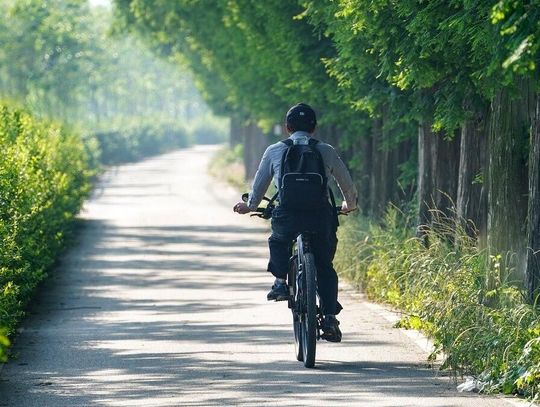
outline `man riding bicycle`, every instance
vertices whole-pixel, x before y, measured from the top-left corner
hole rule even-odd
[[[289,292],[286,282],[292,241],[298,234],[308,230],[314,232],[314,248],[317,277],[318,292],[324,317],[322,327],[322,338],[332,342],[341,342],[341,333],[338,320],[334,316],[340,312],[341,307],[337,300],[338,294],[338,278],[332,263],[337,245],[336,233],[338,224],[335,208],[329,201],[329,193],[324,181],[325,190],[322,204],[312,209],[307,203],[305,208],[291,208],[281,203],[272,212],[272,234],[269,239],[270,258],[267,270],[274,275],[275,281],[267,296],[268,300],[282,301],[289,299]],[[345,213],[356,209],[357,192],[347,168],[332,146],[318,141],[312,137],[317,125],[315,112],[308,104],[299,103],[289,109],[286,115],[286,128],[290,137],[286,140],[270,145],[264,153],[255,176],[248,202],[238,202],[233,209],[236,213],[245,214],[256,210],[273,178],[279,192],[282,185],[282,168],[284,161],[284,155],[291,145],[306,145],[316,151],[324,165],[325,180],[331,176],[336,180],[344,198],[340,211]]]

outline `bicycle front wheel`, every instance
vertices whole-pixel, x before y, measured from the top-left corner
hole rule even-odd
[[[312,253],[304,253],[303,288],[303,299],[305,306],[304,310],[305,312],[302,319],[302,346],[304,366],[308,368],[314,367],[315,362],[317,335],[317,320],[316,297],[316,270],[314,257]]]

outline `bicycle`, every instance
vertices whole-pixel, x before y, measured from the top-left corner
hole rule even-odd
[[[321,338],[321,329],[323,321],[323,317],[317,294],[317,285],[315,259],[312,249],[312,241],[314,233],[307,231],[298,234],[293,243],[287,278],[287,282],[290,292],[288,307],[292,311],[295,342],[295,353],[297,361],[302,361],[306,368],[313,368],[315,364],[317,340]],[[255,216],[265,219],[270,219],[275,206],[272,199],[266,197],[262,199],[268,202],[267,206],[257,208],[251,216]],[[339,206],[336,208],[338,215],[345,215]],[[242,199],[247,202],[248,194],[242,194]]]

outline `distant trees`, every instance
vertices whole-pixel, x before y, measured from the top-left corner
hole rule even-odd
[[[515,2],[509,0],[468,2],[443,0],[431,2],[346,0],[300,0],[296,2],[233,0],[217,0],[210,9],[202,0],[183,0],[159,4],[146,0],[115,0],[120,23],[152,39],[154,46],[166,54],[181,55],[189,64],[215,110],[239,118],[245,125],[255,121],[265,128],[279,120],[288,106],[300,100],[311,102],[321,115],[320,135],[332,142],[339,141],[359,184],[363,211],[375,218],[380,217],[389,201],[397,204],[416,195],[418,224],[430,226],[435,211],[464,224],[469,234],[478,236],[493,256],[503,254],[502,278],[521,280],[525,277],[532,301],[536,296],[540,277],[538,254],[540,239],[539,225],[538,126],[539,121],[537,67],[539,61],[540,9],[538,0]]]
[[[125,34],[115,35],[110,34],[111,11],[101,7],[90,7],[88,0],[5,0],[0,5],[0,98],[11,100],[29,107],[36,113],[91,129],[107,130],[111,125],[139,120],[151,115],[153,121],[164,119],[185,121],[204,112],[206,108],[199,95],[188,72],[175,64],[155,58],[151,51],[139,41]]]

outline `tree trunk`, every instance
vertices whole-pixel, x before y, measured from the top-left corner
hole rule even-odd
[[[498,92],[492,102],[489,135],[489,150],[488,239],[489,252],[491,256],[501,255],[500,281],[523,282],[525,261],[528,178],[526,157],[527,135],[530,122],[530,104],[533,98],[529,81],[520,80],[520,93],[517,97],[513,97],[508,89],[504,89]],[[493,286],[494,281],[489,281],[488,285]]]
[[[359,205],[363,215],[368,217],[370,206],[370,187],[372,168],[372,138],[368,136],[365,136],[360,139],[360,149],[359,153],[361,158],[361,165],[358,176]]]
[[[432,164],[434,172],[434,198],[435,208],[441,215],[445,221],[454,219],[455,215],[455,204],[457,197],[458,178],[459,166],[459,154],[460,136],[458,132],[449,140],[442,136],[444,134],[435,134],[434,144],[436,151],[431,157],[437,161]]]
[[[381,167],[381,176],[379,180],[381,184],[381,215],[387,208],[389,203],[398,204],[398,184],[397,180],[399,175],[399,151],[401,144],[395,141],[395,137],[397,130],[394,126],[390,126],[391,120],[389,109],[383,109],[383,117],[382,138],[380,147],[380,157],[379,164]]]
[[[398,148],[397,160],[398,164],[398,169],[396,177],[397,191],[397,200],[403,202],[409,202],[414,198],[417,186],[415,180],[409,180],[409,183],[398,183],[399,178],[402,176],[403,169],[400,167],[404,164],[408,163],[412,158],[413,162],[410,164],[415,164],[416,168],[418,168],[417,146],[417,140],[409,139],[401,142]]]
[[[540,193],[540,95],[537,93],[536,103],[536,107],[531,129],[529,161],[529,190],[528,213],[527,236],[526,275],[526,286],[530,302],[537,305],[537,298],[540,293]]]
[[[260,128],[255,123],[251,122],[244,128],[244,163],[246,180],[250,180],[254,178],[256,172],[261,158],[268,143],[268,139]]]
[[[417,234],[420,238],[424,236],[425,227],[431,223],[431,216],[430,209],[433,203],[434,182],[433,175],[433,165],[437,160],[432,158],[432,154],[434,154],[433,147],[435,137],[431,129],[431,123],[421,123],[418,129],[418,212],[417,223],[418,227]]]
[[[485,241],[487,221],[487,198],[485,178],[487,168],[487,111],[477,112],[475,117],[462,124],[461,134],[458,185],[456,206],[457,218],[463,229],[470,236],[479,238],[480,242]]]
[[[417,235],[422,238],[425,234],[426,227],[432,227],[434,223],[442,222],[445,224],[449,221],[453,222],[455,210],[454,210],[457,193],[459,158],[459,142],[460,138],[457,134],[450,140],[445,139],[442,133],[433,133],[430,122],[419,125],[418,142],[419,153],[418,172],[418,200],[419,205],[418,214],[418,226]],[[445,226],[444,233],[449,232]]]
[[[372,169],[370,179],[370,188],[369,195],[370,201],[369,208],[370,216],[375,219],[379,219],[384,211],[386,205],[384,193],[384,170],[386,166],[386,155],[382,149],[382,119],[374,119],[371,135],[371,145]]]

